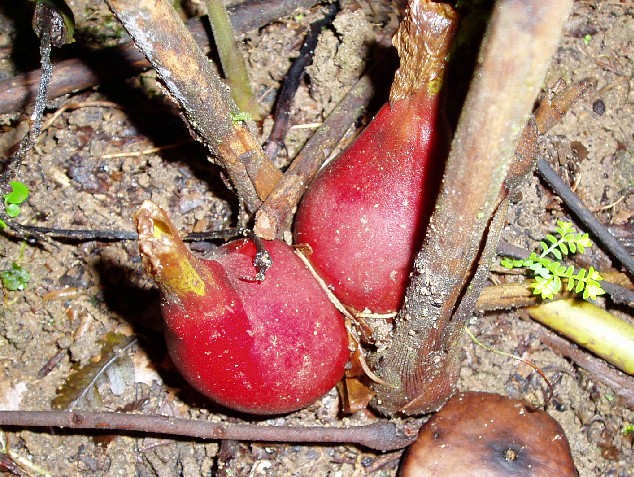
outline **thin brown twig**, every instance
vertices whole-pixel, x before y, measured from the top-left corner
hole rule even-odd
[[[105,154],[100,157],[103,159],[107,159],[127,157],[139,157],[144,155],[153,154],[163,151],[177,148],[190,143],[194,140],[191,138],[186,138],[170,144],[161,146],[153,147],[139,151],[132,151],[115,153]]]
[[[29,239],[30,237],[63,240],[88,241],[117,241],[138,240],[138,235],[135,231],[117,230],[79,229],[68,229],[47,227],[43,227],[32,225],[21,224],[11,219],[0,209],[0,219],[4,221],[15,236],[21,239]],[[186,242],[198,242],[222,239],[227,240],[244,234],[245,229],[241,228],[232,228],[217,231],[197,232],[193,232],[185,235],[181,238]]]
[[[372,449],[384,451],[399,449],[405,447],[413,442],[418,429],[411,429],[406,425],[401,428],[392,422],[382,421],[367,425],[347,427],[291,426],[268,426],[253,424],[218,423],[157,415],[149,415],[103,412],[77,411],[54,411],[0,411],[0,426],[29,427],[57,427],[71,429],[114,430],[176,436],[185,436],[199,439],[220,440],[258,441],[262,442],[339,443],[359,444]]]
[[[365,109],[373,95],[374,91],[370,77],[366,74],[356,83],[308,141],[297,156],[269,196],[257,212],[254,230],[259,236],[265,239],[282,238],[285,233],[290,231],[294,211],[310,182],[321,166],[328,158],[347,130]]]
[[[623,399],[628,407],[634,408],[634,378],[623,373],[609,365],[602,360],[593,356],[589,353],[582,350],[570,342],[542,326],[539,332],[540,341],[553,349],[563,356],[569,359],[582,368],[589,372],[594,379],[610,387],[617,395]]]
[[[365,469],[368,473],[372,473],[382,469],[386,467],[395,465],[401,458],[403,454],[402,450],[384,455],[377,458]]]
[[[319,19],[310,25],[309,30],[304,40],[298,56],[293,62],[287,73],[277,98],[274,113],[274,123],[270,134],[264,146],[265,153],[271,160],[275,160],[280,150],[285,147],[284,141],[290,125],[290,110],[307,66],[311,63],[321,31],[331,23],[339,8],[337,4],[331,4],[324,18]]]

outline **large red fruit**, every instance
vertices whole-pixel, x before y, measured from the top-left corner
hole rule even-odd
[[[313,252],[309,259],[317,271],[343,303],[360,311],[367,310],[377,313],[388,313],[398,309],[403,298],[414,256],[418,249],[434,204],[448,148],[448,128],[441,110],[440,91],[451,29],[446,24],[456,22],[453,11],[438,3],[439,10],[446,10],[446,22],[434,23],[425,18],[424,12],[413,11],[402,24],[395,39],[401,58],[401,65],[392,87],[389,103],[384,106],[355,142],[318,174],[310,185],[298,208],[294,232],[295,243],[309,243]],[[420,2],[412,2],[411,10],[418,10]]]
[[[209,260],[198,259],[186,249],[165,213],[154,204],[145,202],[136,216],[141,252],[145,268],[161,288],[166,340],[170,354],[178,370],[189,383],[204,395],[225,406],[239,411],[258,414],[274,414],[290,412],[306,406],[326,393],[342,378],[348,357],[347,335],[342,318],[308,270],[289,246],[280,241],[265,242],[265,246],[273,261],[263,281],[252,280],[256,273],[253,263],[256,248],[250,239],[237,240],[219,248]]]

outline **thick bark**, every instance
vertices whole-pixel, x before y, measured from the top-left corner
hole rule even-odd
[[[483,274],[488,268],[487,251],[481,251],[486,241],[490,250],[497,237],[487,238],[496,211],[505,195],[504,185],[522,130],[529,117],[531,109],[572,4],[571,0],[559,0],[555,2],[500,0],[496,5],[480,54],[480,59],[452,147],[436,209],[433,215],[421,250],[417,257],[404,305],[397,316],[393,345],[375,359],[375,372],[392,386],[376,385],[376,407],[385,414],[418,414],[437,410],[455,390],[460,362],[459,345],[462,329],[474,308],[461,304],[473,302]]]

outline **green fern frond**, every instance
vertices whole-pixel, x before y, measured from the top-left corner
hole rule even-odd
[[[573,265],[566,266],[560,262],[564,257],[578,252],[583,253],[585,249],[592,246],[592,242],[587,233],[577,233],[571,222],[557,221],[556,235],[547,234],[544,240],[540,241],[541,255],[534,252],[527,258],[522,260],[507,258],[501,260],[501,265],[508,269],[525,268],[533,272],[534,280],[531,284],[534,295],[540,295],[542,299],[551,299],[561,291],[564,280],[566,284],[566,290],[581,294],[584,299],[595,299],[606,292],[599,283],[604,279],[592,266],[587,270],[581,267],[576,274]]]

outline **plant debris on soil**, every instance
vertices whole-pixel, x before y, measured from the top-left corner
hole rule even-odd
[[[14,262],[31,274],[23,290],[0,289],[0,410],[47,410],[60,401],[82,410],[125,411],[230,423],[253,422],[248,417],[230,413],[200,396],[180,378],[168,358],[161,331],[158,290],[143,271],[135,241],[66,241],[31,244],[4,235],[0,240],[0,270],[12,269]],[[220,169],[207,161],[205,148],[189,140],[189,132],[151,70],[136,76],[50,100],[44,118],[44,131],[12,179],[24,182],[30,190],[29,200],[21,205],[19,222],[47,227],[133,231],[132,216],[144,200],[152,200],[168,211],[181,233],[219,230],[238,226],[238,205]],[[604,223],[632,249],[634,230],[634,138],[631,126],[634,115],[634,3],[577,0],[542,90],[543,98],[560,82],[592,81],[593,87],[543,139],[539,151]],[[0,430],[0,466],[21,475],[101,476],[105,475],[384,476],[395,476],[401,451],[384,454],[353,445],[306,445],[172,439],[154,435],[107,434],[96,432],[5,429]],[[542,342],[544,328],[519,310],[478,314],[468,326],[477,339],[491,347],[536,363],[552,383],[554,395],[546,410],[565,429],[580,476],[634,476],[634,458],[633,407],[610,388]],[[386,47],[382,31],[396,22],[396,6],[376,0],[340,0],[340,10],[331,26],[321,31],[313,59],[291,109],[290,130],[277,165],[284,167],[369,65]],[[250,125],[262,143],[269,137],[276,95],[311,23],[324,16],[324,6],[318,4],[243,35],[241,44],[264,120]],[[476,345],[464,335],[460,390],[496,392],[541,407],[549,388],[532,367]],[[510,210],[503,240],[530,250],[562,220],[575,221],[558,198],[534,176]],[[0,80],[39,68],[38,42],[32,30],[28,2],[6,2],[0,6]],[[62,56],[127,41],[125,33],[101,0],[68,1],[76,17],[76,44],[53,53]],[[381,418],[366,410],[345,416],[335,389],[319,401],[293,414],[257,421],[267,425],[336,426],[371,424]],[[0,115],[0,156],[7,159],[29,126],[26,114],[16,112]],[[584,256],[597,270],[609,270],[613,262],[597,246]],[[631,308],[620,308],[601,298],[599,302],[625,321],[633,322]],[[201,13],[201,1],[180,1],[183,18]],[[65,384],[76,369],[83,369],[83,390]],[[77,103],[50,122],[54,112],[68,103]],[[357,131],[353,127],[342,147]]]

